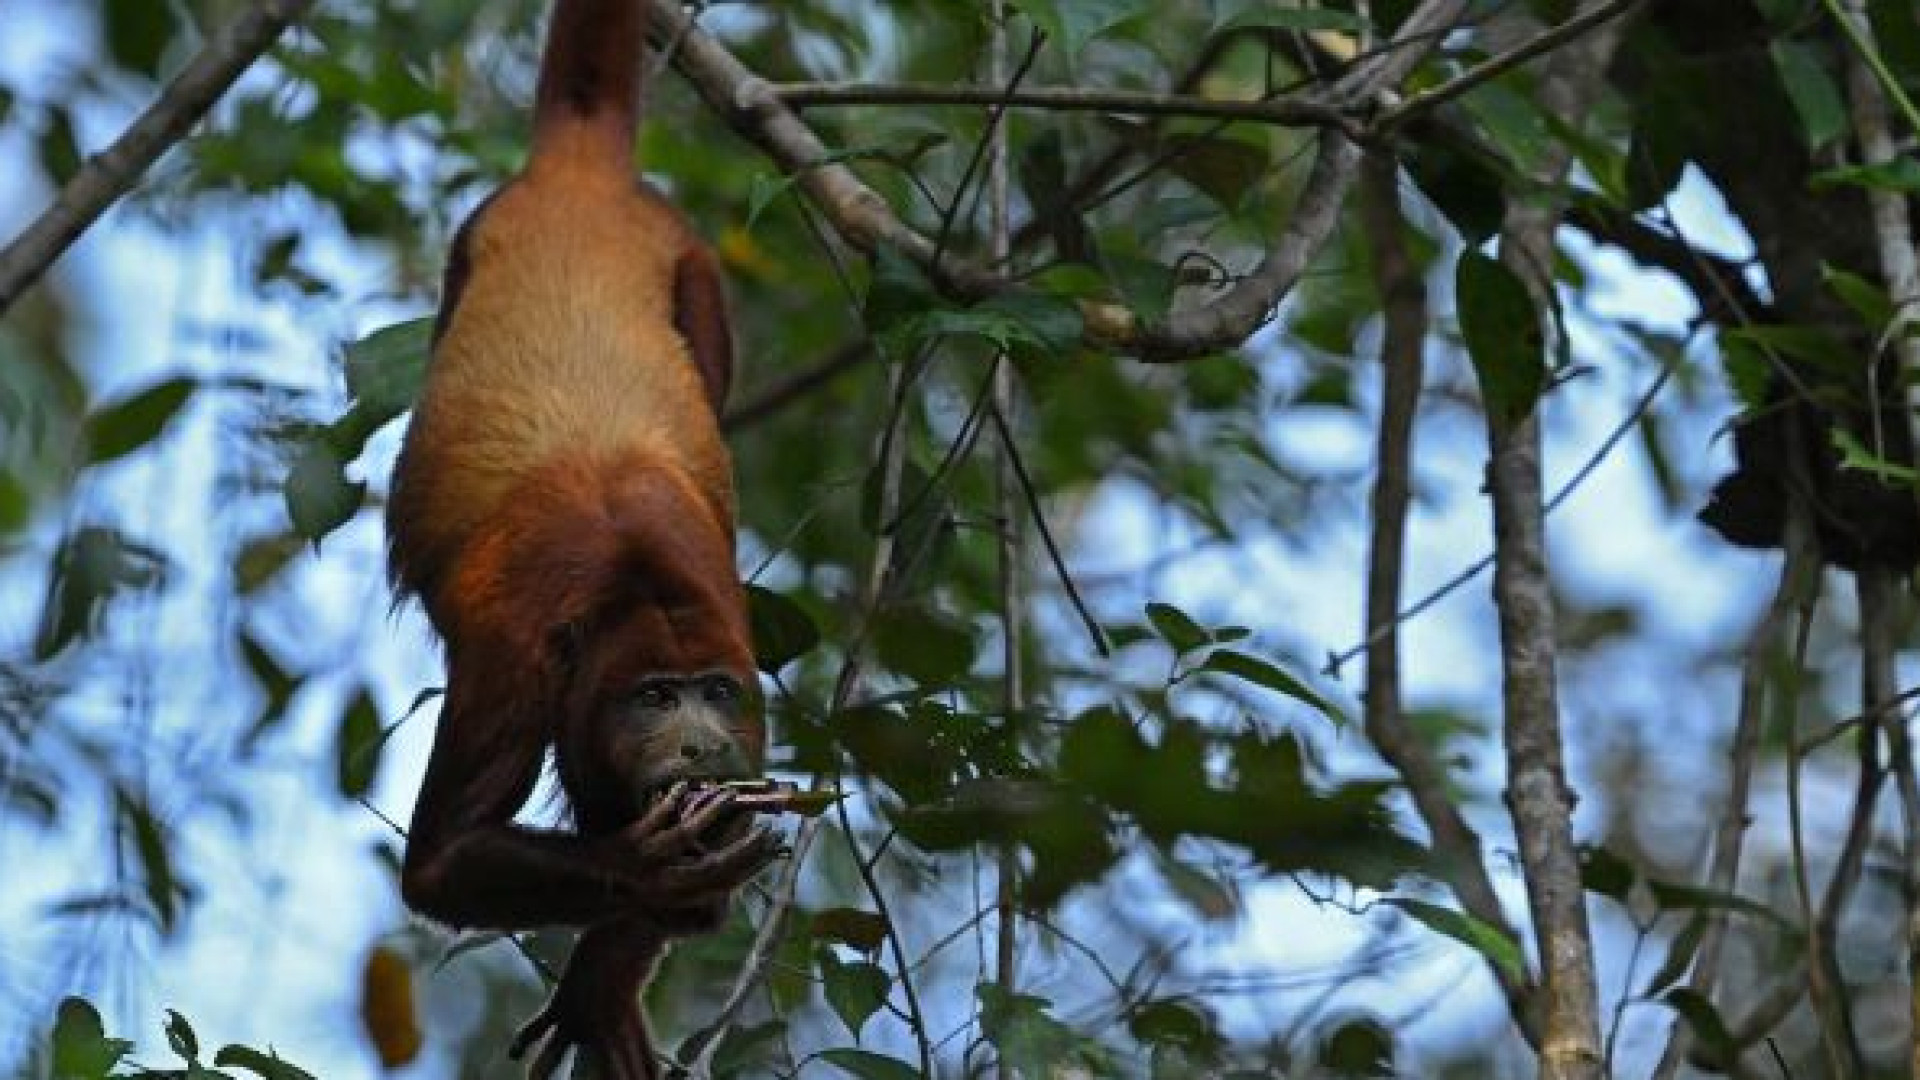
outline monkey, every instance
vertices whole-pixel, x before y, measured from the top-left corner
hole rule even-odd
[[[582,933],[548,1003],[513,1043],[514,1058],[538,1046],[528,1075],[550,1077],[570,1050],[603,1080],[647,1080],[658,1074],[638,996],[669,940],[718,928],[734,892],[776,856],[779,843],[729,782],[761,775],[766,742],[744,590],[735,568],[735,501],[730,458],[716,421],[733,373],[732,347],[717,261],[676,209],[635,174],[644,0],[556,0],[539,69],[527,163],[469,216],[451,243],[426,378],[395,466],[387,509],[389,570],[398,598],[418,600],[445,649],[446,691],[402,860],[401,896],[415,910],[457,928],[581,927]],[[571,828],[537,828],[514,820],[534,790],[550,749]]]

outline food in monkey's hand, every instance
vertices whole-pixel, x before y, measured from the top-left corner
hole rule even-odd
[[[734,791],[736,795],[732,805],[746,811],[763,814],[792,814],[804,817],[817,817],[844,797],[836,788],[822,788],[804,790],[789,782],[762,779],[723,782],[713,786]]]

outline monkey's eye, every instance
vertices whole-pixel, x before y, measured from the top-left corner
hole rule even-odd
[[[704,699],[711,703],[721,704],[735,701],[739,696],[739,689],[732,679],[724,676],[717,676],[706,680],[704,688]]]
[[[677,705],[677,697],[672,688],[659,683],[642,684],[634,696],[634,701],[639,707],[649,710],[667,710]]]

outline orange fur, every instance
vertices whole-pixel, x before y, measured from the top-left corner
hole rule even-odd
[[[652,677],[703,687],[720,672],[742,689],[663,715],[738,752],[715,759],[759,769],[764,741],[754,681],[745,599],[734,565],[734,497],[730,461],[716,422],[731,374],[731,350],[716,262],[671,205],[632,175],[633,128],[637,119],[642,0],[558,0],[537,93],[533,150],[526,168],[477,210],[460,231],[451,254],[428,377],[396,468],[387,519],[395,587],[419,599],[447,647],[447,694],[410,833],[402,884],[409,904],[448,923],[512,928],[560,923],[587,928],[549,1007],[531,1024],[522,1045],[543,1042],[532,1071],[548,1076],[570,1046],[592,1056],[606,1080],[651,1077],[651,1050],[634,1001],[666,938],[717,926],[729,892],[773,854],[770,836],[729,826],[724,795],[670,805],[635,790],[636,776],[691,769],[692,734],[634,727],[633,688]],[[551,747],[576,829],[543,831],[514,823]],[[718,852],[703,846],[714,835],[729,837]]]

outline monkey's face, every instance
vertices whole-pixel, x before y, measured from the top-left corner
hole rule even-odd
[[[740,679],[724,670],[687,675],[654,673],[639,678],[628,693],[613,702],[605,723],[607,756],[638,806],[645,806],[677,783],[746,779],[757,775],[760,760],[758,706]]]

